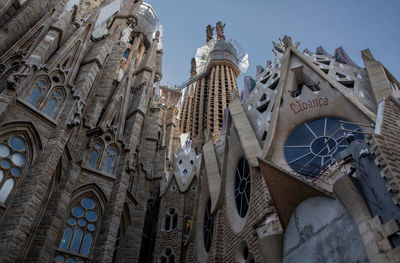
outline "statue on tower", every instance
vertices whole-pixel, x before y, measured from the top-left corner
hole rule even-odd
[[[216,27],[217,39],[220,40],[225,40],[224,32],[224,28],[226,24],[223,24],[223,26],[221,21],[219,21],[216,23]]]
[[[197,74],[196,67],[196,61],[194,57],[191,59],[191,76],[193,76]]]
[[[210,24],[208,25],[207,26],[206,30],[207,42],[208,42],[213,39],[214,30],[214,26],[213,28]]]

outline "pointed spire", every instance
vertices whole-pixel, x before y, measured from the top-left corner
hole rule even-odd
[[[153,67],[154,68],[156,61],[156,53],[159,41],[160,33],[161,32],[157,31],[154,38],[152,43],[148,51],[146,56],[144,57],[139,66],[138,69],[139,72],[145,69],[149,69],[152,71]]]
[[[348,55],[342,47],[340,47],[335,50],[335,57],[337,62],[346,64],[351,66],[358,67],[359,67]]]
[[[320,46],[316,48],[316,54],[319,55],[330,55],[327,51],[326,52],[322,46]]]

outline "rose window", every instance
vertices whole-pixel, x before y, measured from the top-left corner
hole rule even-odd
[[[209,199],[205,210],[203,227],[204,243],[205,248],[208,253],[210,251],[213,233],[213,229],[214,219],[211,213],[211,200]]]
[[[16,183],[23,173],[27,163],[27,150],[25,141],[21,137],[13,136],[0,142],[0,203],[5,203],[10,194],[15,187]]]
[[[334,156],[339,152],[347,148],[348,144],[344,137],[345,132],[353,134],[355,139],[362,140],[364,139],[364,135],[360,132],[360,128],[353,124],[334,117],[325,117],[323,118],[317,119],[305,122],[296,128],[289,136],[286,142],[284,149],[285,158],[290,167],[296,172],[303,175],[313,177],[318,175],[326,169],[331,164],[335,161]]]
[[[247,213],[249,206],[250,199],[251,183],[250,171],[249,166],[247,161],[244,157],[239,160],[236,170],[234,193],[235,201],[237,210],[240,216],[241,217],[245,217]]]

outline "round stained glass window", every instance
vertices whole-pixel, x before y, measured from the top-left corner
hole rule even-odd
[[[305,122],[296,128],[289,136],[285,144],[284,152],[286,160],[291,168],[296,172],[303,175],[313,177],[317,176],[327,168],[334,161],[334,156],[339,152],[347,148],[348,144],[344,137],[344,132],[352,133],[357,140],[364,140],[364,135],[357,131],[361,131],[359,127],[353,124],[345,122],[340,123],[343,120],[332,117],[325,117],[323,118],[317,119]],[[343,125],[344,130],[340,128]]]
[[[5,169],[9,169],[11,166],[11,164],[8,160],[4,159],[0,162],[0,166]]]
[[[81,203],[86,209],[90,209],[94,207],[94,200],[90,198],[86,198],[82,199]]]
[[[86,217],[88,221],[93,222],[97,220],[97,213],[94,211],[89,211],[86,213]]]
[[[203,233],[204,245],[207,252],[209,252],[210,251],[213,233],[213,229],[214,219],[212,214],[211,213],[211,200],[209,199],[207,203],[206,210],[205,209],[203,228]]]
[[[77,206],[72,209],[72,213],[75,217],[79,217],[78,218],[83,216],[84,212],[83,208],[79,206]]]
[[[14,164],[18,166],[23,166],[25,165],[25,161],[26,161],[24,156],[20,153],[16,153],[12,155],[11,159]]]
[[[17,137],[12,137],[10,140],[10,144],[13,149],[18,151],[22,151],[25,147],[24,142],[23,140]]]
[[[234,192],[235,201],[237,210],[239,214],[242,218],[246,216],[249,206],[250,199],[251,183],[250,171],[249,166],[247,161],[244,157],[240,159],[236,168],[236,170]]]
[[[91,223],[90,224],[89,223],[87,227],[89,231],[94,231],[95,229],[95,225]]]
[[[69,217],[68,222],[70,225],[75,225],[76,223],[76,219],[74,218],[70,218]]]
[[[7,145],[3,144],[0,144],[0,157],[6,157],[10,154],[10,150]]]

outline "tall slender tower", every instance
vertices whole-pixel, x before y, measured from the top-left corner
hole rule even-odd
[[[195,63],[192,62],[191,77],[192,83],[186,87],[182,108],[180,129],[184,133],[190,133],[193,145],[198,152],[205,140],[205,131],[210,131],[212,135],[213,141],[216,141],[221,132],[224,115],[224,109],[229,105],[231,98],[231,92],[238,97],[238,88],[236,80],[240,72],[238,65],[237,53],[235,47],[230,43],[226,41],[223,32],[224,25],[219,21],[216,26],[217,35],[217,39],[212,38],[213,28],[210,24],[207,28],[207,44],[199,49],[196,55]]]

